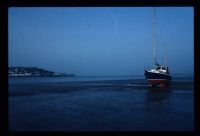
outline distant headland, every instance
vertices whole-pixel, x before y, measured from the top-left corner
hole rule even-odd
[[[59,76],[76,76],[73,74],[68,74],[55,72],[47,70],[41,68],[33,67],[8,67],[8,76],[11,77],[50,77],[54,76],[52,77]]]

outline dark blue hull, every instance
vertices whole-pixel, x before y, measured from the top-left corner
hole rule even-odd
[[[173,78],[169,75],[165,74],[155,73],[149,72],[145,70],[145,75],[146,79],[163,79],[170,80]]]
[[[169,86],[169,84],[172,78],[170,75],[165,74],[155,73],[149,72],[145,70],[145,74],[144,74],[149,83],[154,86],[156,85],[165,86]]]

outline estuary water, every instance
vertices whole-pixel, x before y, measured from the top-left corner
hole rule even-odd
[[[143,75],[137,75],[135,76],[100,76],[54,77],[21,77],[9,78],[9,129],[11,132],[20,131],[64,131],[68,132],[75,131],[156,131],[192,131],[194,128],[194,77],[189,75],[174,76],[169,88],[151,87],[145,79]]]

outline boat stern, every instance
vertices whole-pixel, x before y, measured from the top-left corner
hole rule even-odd
[[[148,81],[150,85],[154,86],[159,85],[162,87],[168,87],[170,84],[171,80],[171,76],[163,74],[157,73],[152,72],[145,70],[145,73],[144,74],[147,81]]]

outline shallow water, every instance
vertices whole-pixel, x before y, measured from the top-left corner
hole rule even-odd
[[[12,82],[19,79],[9,79],[9,125],[10,131],[182,131],[193,130],[194,126],[194,87],[193,78],[175,78],[169,88],[150,87],[145,79],[118,79],[114,80],[114,78],[107,80],[104,79],[96,81],[89,80],[79,81],[81,80],[71,81],[56,80],[49,82],[39,82],[38,77],[36,82]]]

